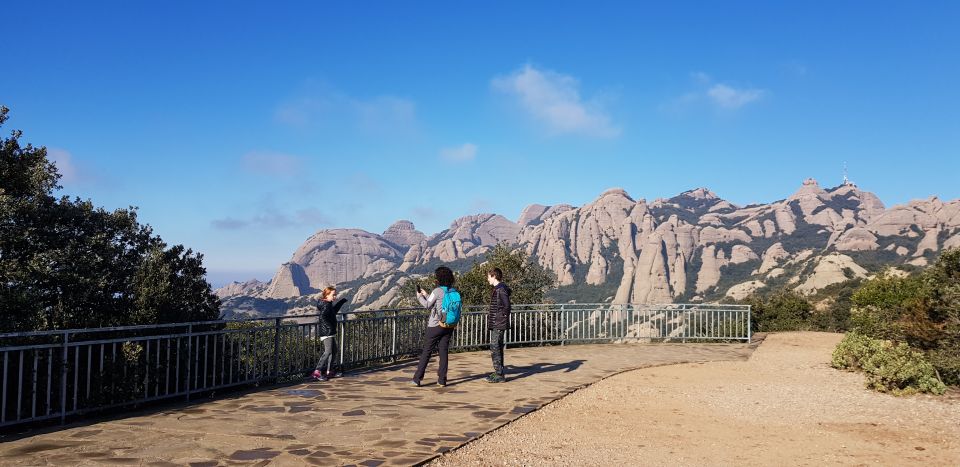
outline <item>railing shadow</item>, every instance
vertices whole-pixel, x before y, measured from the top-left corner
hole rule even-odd
[[[511,381],[520,380],[532,376],[546,373],[557,372],[569,373],[578,369],[585,363],[585,360],[578,359],[563,363],[537,363],[525,366],[506,365],[505,377],[507,381]],[[448,380],[448,386],[453,386],[459,384],[478,380],[486,378],[488,374],[480,374],[463,377]]]

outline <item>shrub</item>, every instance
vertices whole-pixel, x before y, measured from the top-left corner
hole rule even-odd
[[[854,370],[862,369],[862,363],[871,355],[880,351],[880,340],[874,339],[862,334],[855,332],[849,332],[842,340],[832,354],[832,365],[834,368]]]
[[[918,392],[941,394],[945,393],[945,385],[938,379],[936,371],[933,366],[925,357],[923,353],[915,350],[905,343],[893,344],[888,341],[881,341],[881,350],[872,354],[864,363],[864,368],[868,376],[868,387],[884,392],[890,391],[896,394],[907,394]]]
[[[770,332],[804,330],[809,328],[809,322],[813,308],[812,304],[801,295],[792,291],[780,290],[767,296],[750,296],[744,303],[752,305],[752,326],[755,331]]]
[[[953,386],[960,386],[960,342],[952,342],[928,353],[928,357],[930,361],[937,370],[944,383]]]
[[[876,339],[856,332],[851,332],[845,336],[832,355],[832,367],[853,370],[859,369],[864,371],[867,377],[867,386],[875,390],[897,394],[908,394],[918,392],[943,394],[946,386],[940,380],[934,367],[922,352],[913,349],[905,343],[895,344],[889,341]]]

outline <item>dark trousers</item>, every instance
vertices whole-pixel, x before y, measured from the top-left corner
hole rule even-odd
[[[494,372],[498,375],[502,377],[504,376],[504,362],[505,340],[505,336],[506,330],[490,330],[490,347]]]
[[[422,380],[424,376],[428,362],[434,349],[438,349],[439,359],[439,366],[437,374],[439,383],[445,384],[447,379],[448,361],[448,351],[450,339],[454,329],[437,326],[438,327],[428,327],[425,334],[423,346],[418,365],[414,378],[418,382]]]

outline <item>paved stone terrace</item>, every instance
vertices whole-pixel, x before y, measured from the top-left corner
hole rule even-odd
[[[23,438],[0,437],[0,465],[186,465],[210,467],[220,465],[408,465],[420,463],[462,445],[586,385],[625,370],[686,362],[748,359],[754,347],[744,344],[626,344],[558,346],[507,350],[508,383],[490,384],[483,380],[490,370],[489,352],[451,354],[449,384],[445,389],[435,384],[436,358],[431,363],[422,388],[409,385],[413,362],[324,382],[309,382],[99,422],[73,425]]]

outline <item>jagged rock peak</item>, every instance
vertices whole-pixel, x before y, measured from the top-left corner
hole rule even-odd
[[[616,187],[605,190],[597,199],[597,200],[610,196],[621,196],[633,201],[629,194],[622,188]]]
[[[519,225],[523,226],[535,223],[542,218],[542,216],[550,207],[538,204],[532,204],[523,209],[517,222]]]
[[[291,259],[291,263],[295,263],[302,267],[311,287],[319,289],[327,285],[350,281],[384,272],[395,267],[402,260],[403,252],[397,246],[379,235],[356,229],[331,229],[319,231],[304,242],[296,251]]]
[[[382,236],[389,241],[397,245],[408,246],[418,243],[426,239],[426,235],[420,231],[416,230],[414,225],[411,221],[405,220],[398,220],[385,231]]]
[[[802,182],[802,186],[789,198],[791,200],[806,197],[819,195],[825,192],[814,178],[808,178]]]
[[[214,292],[218,297],[223,298],[238,295],[245,295],[258,292],[267,285],[256,279],[252,279],[244,282],[235,281],[215,290]]]
[[[710,200],[719,199],[718,195],[705,187],[702,187],[690,190],[681,193],[679,196],[687,197],[700,200]]]
[[[519,218],[517,224],[522,227],[535,226],[541,224],[545,221],[556,215],[575,209],[574,207],[568,204],[560,204],[552,206],[545,206],[537,204],[533,204],[524,209]]]
[[[288,262],[281,265],[265,292],[266,297],[271,298],[285,298],[302,296],[311,292],[310,281],[301,265],[293,262]]]

